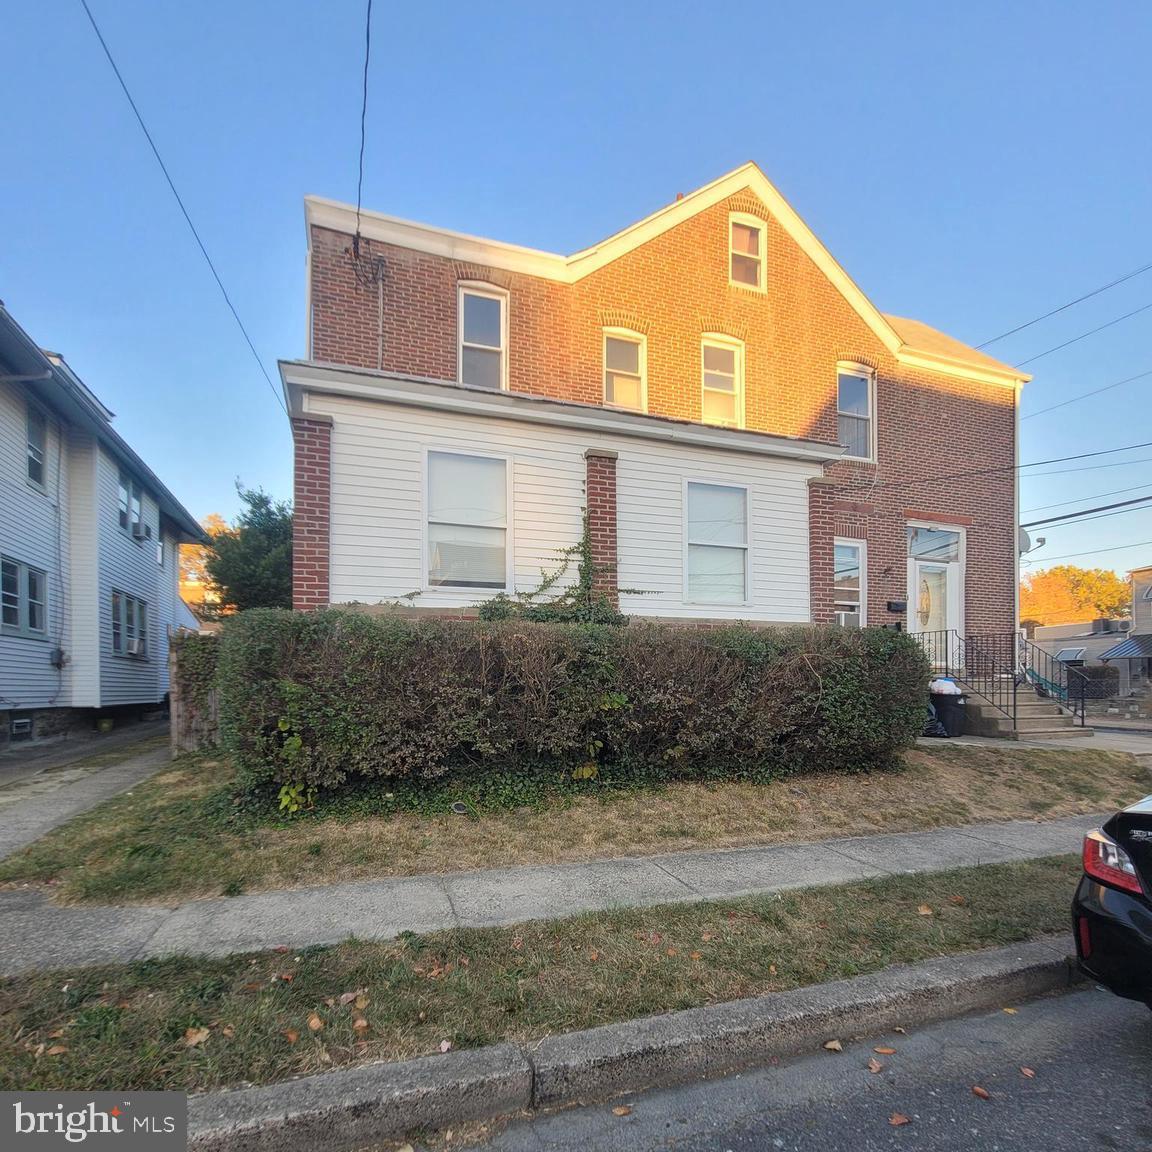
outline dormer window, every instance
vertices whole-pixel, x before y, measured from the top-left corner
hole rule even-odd
[[[491,286],[461,284],[459,288],[458,313],[459,346],[458,379],[461,383],[493,390],[507,390],[508,296],[506,292]]]
[[[729,220],[729,230],[730,284],[760,291],[765,290],[765,223],[755,217],[733,213]]]

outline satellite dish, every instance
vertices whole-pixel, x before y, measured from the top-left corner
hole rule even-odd
[[[1031,538],[1027,530],[1022,527],[1018,529],[1018,552],[1022,555],[1030,551],[1032,546]]]

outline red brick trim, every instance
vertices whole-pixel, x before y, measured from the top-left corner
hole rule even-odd
[[[594,591],[607,597],[618,607],[619,599],[617,573],[618,565],[617,534],[617,454],[614,450],[589,449],[585,451],[586,467],[586,496],[587,526],[593,563],[592,586]]]
[[[944,513],[932,512],[917,509],[905,508],[903,514],[908,520],[916,520],[947,525],[954,525],[964,527],[973,526],[974,518],[970,515],[961,514],[953,512]]]
[[[293,418],[292,425],[295,452],[294,483],[293,560],[293,607],[297,610],[311,610],[327,607],[330,601],[331,443],[331,421],[317,418]]]

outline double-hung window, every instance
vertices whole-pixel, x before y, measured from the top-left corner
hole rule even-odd
[[[493,390],[507,389],[508,295],[500,289],[484,286],[460,284],[459,288],[458,311],[459,348],[458,379],[462,383]]]
[[[8,557],[1,557],[0,562],[0,622],[3,632],[37,638],[45,638],[47,633],[47,577],[45,572]]]
[[[436,587],[504,590],[508,587],[508,463],[506,459],[429,450],[427,457],[427,572],[429,586]]]
[[[604,402],[608,405],[642,411],[646,411],[646,342],[643,336],[628,332],[607,330],[604,335]]]
[[[763,221],[751,216],[732,214],[729,219],[730,284],[763,291],[765,287],[765,226]]]
[[[834,608],[837,624],[849,627],[862,627],[866,621],[866,546],[862,540],[836,539],[834,545]]]
[[[701,408],[703,422],[732,427],[742,427],[744,420],[744,348],[741,342],[718,336],[705,336],[702,341],[702,385]]]
[[[147,658],[147,604],[141,599],[113,590],[111,594],[112,645],[114,653],[135,658]]]
[[[860,365],[841,363],[838,367],[838,442],[848,447],[845,456],[865,460],[875,460],[875,422],[874,418],[875,382],[872,370]]]
[[[44,412],[33,404],[28,404],[26,410],[27,468],[27,478],[29,482],[41,488],[45,487],[45,471],[47,432],[47,421]]]
[[[748,598],[748,496],[746,488],[705,482],[688,482],[686,486],[685,547],[685,600],[699,603],[745,603]]]
[[[118,498],[118,520],[121,528],[135,535],[139,534],[142,523],[142,492],[139,483],[122,469],[119,475]]]

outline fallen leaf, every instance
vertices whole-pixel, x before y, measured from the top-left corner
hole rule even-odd
[[[966,899],[964,896],[956,894],[949,897],[949,902],[957,906],[962,906],[966,904]]]
[[[313,1012],[309,1016],[307,1021],[308,1027],[311,1031],[316,1032],[323,1030],[324,1026],[324,1022],[317,1013]]]
[[[290,983],[294,980],[294,973],[290,972],[278,974],[278,979],[283,982]]]
[[[224,1026],[221,1030],[223,1036],[227,1038],[233,1038],[235,1031],[234,1026],[229,1024]]]
[[[205,1027],[198,1028],[190,1027],[184,1032],[184,1040],[186,1047],[195,1047],[205,1042],[210,1037],[210,1029]]]
[[[883,1046],[876,1046],[873,1050],[875,1053],[883,1055],[891,1055],[896,1054],[896,1049],[891,1047]]]
[[[678,955],[677,949],[673,948],[668,948],[666,951],[666,955],[669,957],[674,957]]]
[[[1030,1079],[1034,1078],[1036,1074],[1034,1070],[1025,1066],[1021,1066],[1020,1071],[1023,1076]]]
[[[286,1029],[283,1033],[289,1044],[294,1044],[298,1041],[300,1033],[294,1029]]]
[[[769,970],[768,968],[769,973],[773,975],[777,974],[777,967],[773,964],[769,966]]]
[[[362,1011],[366,1009],[370,1002],[370,998],[366,994],[362,993],[355,998],[354,1005],[357,1011]]]
[[[65,1030],[62,1028],[49,1033],[49,1039],[58,1039],[64,1036]]]
[[[441,1053],[448,1053],[452,1048],[452,1041],[445,1039],[440,1042],[439,1049]]]
[[[892,1030],[899,1034],[906,1034],[906,1030],[902,1027],[896,1027]]]
[[[340,995],[339,1002],[341,1006],[346,1006],[356,1000],[363,990],[362,989],[353,991],[346,992]]]
[[[971,1087],[972,1094],[983,1100],[990,1100],[990,1093],[982,1087],[975,1085]]]
[[[892,1114],[889,1118],[889,1124],[894,1127],[906,1125],[911,1122],[909,1117],[903,1114],[897,1112]]]
[[[622,1105],[620,1106],[613,1107],[612,1112],[615,1116],[622,1117],[629,1116],[632,1112],[632,1108],[629,1106]]]
[[[869,1059],[867,1067],[871,1073],[878,1073],[883,1070],[884,1065],[873,1057]]]
[[[841,1041],[837,1039],[833,1039],[824,1043],[823,1047],[827,1050],[835,1052],[842,1052],[843,1049]]]
[[[1007,1014],[1014,1015],[1018,1013],[1018,1009],[1009,1007],[1006,1007],[1001,1010]]]
[[[47,1055],[54,1056],[65,1054],[69,1051],[68,1047],[63,1045],[54,1045],[47,1049]]]
[[[703,932],[701,936],[701,940],[705,942],[709,942],[714,938],[712,933],[707,932]]]
[[[362,1017],[358,1017],[353,1022],[353,1030],[359,1035],[366,1033],[369,1027],[367,1020]]]
[[[511,945],[514,950],[521,950],[523,946],[523,941],[520,936],[516,936],[511,940]]]
[[[426,1019],[426,1012],[422,1010],[418,1013],[418,1020],[423,1023]]]
[[[699,951],[695,951],[690,954],[690,959],[694,961],[699,961],[702,959],[702,955]]]
[[[590,952],[588,957],[589,961],[594,963],[599,960],[599,952],[594,950]]]
[[[324,1002],[327,1007],[332,1008],[336,1006],[337,1001],[332,997],[327,997]]]
[[[925,904],[921,904],[917,910],[919,915],[924,916],[933,916],[934,913],[932,908]]]

